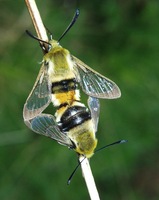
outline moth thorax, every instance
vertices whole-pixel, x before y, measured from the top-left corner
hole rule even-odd
[[[55,52],[52,57],[52,60],[54,64],[54,69],[55,73],[68,73],[72,71],[73,69],[73,62],[72,62],[70,54],[66,49],[62,48],[62,50],[58,51]]]
[[[88,158],[90,158],[94,153],[94,149],[96,148],[97,144],[97,139],[93,137],[93,133],[91,132],[84,132],[84,133],[79,135],[77,138],[77,146],[75,150],[80,154],[82,154],[86,156]]]
[[[84,155],[88,158],[90,158],[94,153],[94,149],[96,148],[97,144],[97,140],[95,136],[95,133],[93,124],[91,119],[84,122],[84,123],[77,127],[76,127],[70,131],[69,136],[71,140],[72,140],[76,147],[75,150],[78,154],[80,154]]]

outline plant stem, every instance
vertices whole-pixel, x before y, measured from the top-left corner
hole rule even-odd
[[[25,0],[26,4],[32,20],[34,26],[37,34],[38,38],[45,41],[48,41],[48,36],[47,38],[46,30],[43,24],[40,14],[36,5],[35,0]]]
[[[100,199],[97,189],[94,179],[90,166],[89,161],[88,159],[81,155],[80,157],[79,155],[79,160],[81,164],[82,173],[86,183],[87,187],[90,197],[91,200],[100,200]]]

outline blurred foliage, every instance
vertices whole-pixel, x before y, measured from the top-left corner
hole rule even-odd
[[[128,139],[128,143],[112,147],[95,155],[91,160],[92,169],[100,195],[102,199],[119,199],[126,200],[159,199],[159,161],[158,157],[159,151],[158,145],[159,141],[159,94],[158,90],[159,80],[159,0],[118,0],[92,1],[50,0],[44,1],[36,0],[45,25],[53,32],[55,39],[58,39],[69,23],[78,4],[80,8],[81,14],[77,22],[61,42],[61,45],[69,49],[72,54],[78,57],[94,69],[110,78],[118,84],[122,92],[122,97],[117,100],[101,100],[101,112],[97,136],[99,141],[98,148],[120,139]],[[0,38],[0,100],[1,104],[0,111],[0,184],[0,200],[29,199],[49,200],[56,199],[90,199],[83,179],[79,169],[70,186],[66,186],[67,179],[77,163],[76,154],[64,147],[49,139],[31,132],[23,123],[22,114],[23,105],[32,87],[40,67],[39,63],[42,59],[42,53],[37,42],[25,34],[26,28],[35,33],[24,1],[7,1],[2,0],[0,8],[1,27]]]

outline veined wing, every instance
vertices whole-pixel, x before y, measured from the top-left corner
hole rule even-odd
[[[27,121],[26,125],[35,132],[42,135],[49,137],[55,140],[59,143],[67,146],[72,147],[73,145],[70,139],[67,135],[62,132],[61,132],[55,119],[52,115],[48,114],[42,114],[38,116],[29,121],[29,122]]]
[[[119,98],[121,95],[120,89],[119,88],[114,82],[107,78],[97,72],[93,70],[80,60],[77,58],[73,56],[72,57],[74,62],[75,70],[77,69],[78,70],[77,77],[78,81],[79,81],[83,91],[88,95],[97,98],[110,99]]]
[[[25,122],[26,121],[30,120],[38,115],[50,104],[51,100],[51,84],[49,83],[47,69],[47,65],[43,63],[37,78],[32,90],[29,95],[24,106],[23,113],[23,117]]]
[[[88,101],[88,105],[91,112],[91,115],[93,123],[95,130],[95,132],[97,132],[98,124],[99,119],[100,107],[99,99],[92,97],[89,96]]]

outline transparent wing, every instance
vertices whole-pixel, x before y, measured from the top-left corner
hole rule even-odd
[[[114,82],[107,78],[103,76],[97,72],[93,70],[80,60],[77,58],[73,56],[72,57],[72,58],[74,62],[75,69],[76,71],[76,67],[78,71],[77,74],[76,73],[78,81],[79,81],[83,91],[88,95],[94,97],[99,98],[110,99],[119,98],[121,95],[120,89],[119,88]]]
[[[35,132],[42,135],[49,137],[55,140],[61,144],[71,147],[73,146],[72,142],[71,141],[67,135],[62,132],[61,132],[55,119],[52,115],[46,114],[42,114],[34,118],[28,122],[27,120],[26,125]]]
[[[97,131],[99,118],[100,108],[100,104],[98,99],[93,97],[89,97],[88,100],[88,105],[91,112],[91,115],[93,122],[95,130],[96,133]]]
[[[41,113],[49,104],[51,100],[51,85],[48,80],[47,65],[43,64],[41,68],[36,81],[31,92],[28,97],[24,106],[23,112],[23,116],[24,120],[25,121],[29,120],[35,117]]]

